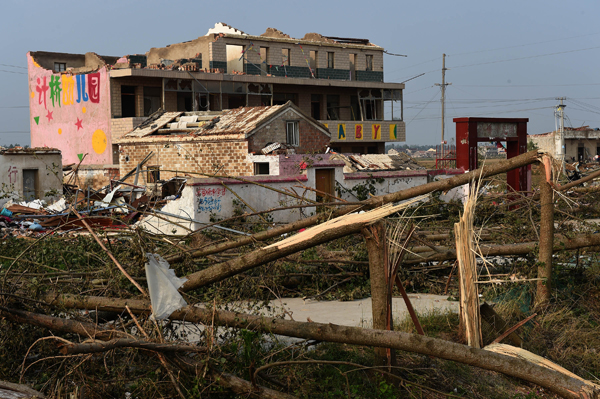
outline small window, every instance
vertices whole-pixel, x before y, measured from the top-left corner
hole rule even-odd
[[[287,144],[293,146],[299,146],[299,136],[298,121],[288,121],[286,124],[286,128]]]
[[[269,167],[269,163],[267,162],[255,162],[254,165],[254,174],[257,175],[269,175],[270,173]]]
[[[55,62],[54,65],[54,70],[57,72],[61,72],[66,71],[66,63]]]
[[[290,62],[290,49],[284,48],[282,50],[282,65],[286,65],[287,66],[291,65]]]
[[[366,70],[369,71],[373,71],[373,55],[366,55]]]
[[[160,179],[160,166],[148,166],[147,169],[147,183],[155,183],[159,181]]]
[[[333,69],[334,67],[334,52],[327,52],[327,68]]]

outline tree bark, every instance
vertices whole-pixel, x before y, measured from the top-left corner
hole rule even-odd
[[[348,206],[334,212],[334,218],[360,209],[376,207],[389,203],[396,202],[437,191],[447,191],[458,186],[469,183],[473,178],[486,178],[531,164],[537,161],[540,154],[537,149],[492,165],[486,165],[482,168],[464,174],[418,186],[381,196],[376,196],[364,201],[364,205]],[[263,241],[318,224],[323,221],[325,216],[318,214],[299,221],[258,233],[251,236],[246,236],[224,243],[212,246],[190,253],[190,257],[200,257],[220,252],[259,241]],[[177,254],[166,259],[170,262],[175,262],[184,259],[185,254]]]
[[[19,310],[4,307],[0,307],[0,316],[4,317],[9,320],[18,323],[24,323],[33,325],[64,333],[75,333],[87,337],[106,340],[123,333],[112,330],[107,330],[95,324],[50,316]]]
[[[267,247],[256,250],[245,255],[210,267],[201,271],[193,273],[187,276],[187,280],[179,290],[184,292],[195,289],[224,279],[261,265],[306,249],[352,234],[360,232],[365,226],[394,212],[400,206],[391,206],[386,209],[380,209],[361,215],[347,215],[328,226],[324,226],[321,230],[313,231],[312,235],[300,238],[291,242],[280,242]]]
[[[483,256],[500,256],[525,255],[534,251],[540,242],[527,242],[523,243],[500,245],[480,245]],[[560,236],[554,237],[553,252],[558,252],[564,250],[570,250],[588,247],[600,246],[600,234],[584,234],[571,239]],[[432,261],[442,261],[456,259],[456,251],[449,249],[447,251],[439,253],[433,252],[424,253],[420,256],[408,255],[403,263],[406,264],[417,264]]]
[[[600,387],[568,376],[557,371],[551,370],[524,360],[439,339],[402,332],[366,329],[311,322],[304,323],[275,318],[188,306],[173,313],[169,319],[177,320],[253,330],[299,338],[356,345],[391,348],[442,358],[498,372],[537,384],[567,398],[598,398],[600,394]],[[49,295],[49,304],[62,306],[68,308],[83,308],[116,311],[124,309],[126,303],[134,313],[150,313],[149,302],[142,300],[129,300],[99,297],[80,297],[72,295],[53,296]]]
[[[388,316],[391,316],[391,298],[389,290],[388,278],[386,271],[387,267],[385,253],[386,241],[385,225],[380,221],[374,225],[364,229],[363,234],[366,244],[369,260],[370,281],[372,310],[372,329],[388,330],[387,326]],[[375,351],[377,365],[384,365],[391,366],[396,353],[388,348],[376,348]]]
[[[536,306],[542,306],[550,303],[551,291],[552,261],[554,234],[554,209],[553,190],[550,184],[545,180],[540,183],[540,191],[541,213],[540,227],[539,238],[540,236],[538,267],[538,278],[545,279],[537,281]]]
[[[107,341],[96,341],[92,342],[67,344],[61,345],[60,352],[65,355],[85,353],[100,353],[119,348],[137,348],[160,352],[206,352],[206,348],[188,345],[163,343],[153,342],[129,338],[123,338]]]

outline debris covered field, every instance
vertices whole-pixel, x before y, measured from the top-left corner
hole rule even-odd
[[[8,208],[0,243],[0,396],[63,398],[223,398],[246,397],[285,398],[556,398],[598,398],[600,394],[600,233],[600,187],[593,182],[600,172],[592,167],[568,183],[559,164],[541,152],[533,151],[457,176],[354,203],[327,203],[311,216],[289,224],[273,225],[270,213],[218,221],[220,229],[203,228],[183,236],[156,234],[135,224],[140,213],[160,209],[160,201],[149,198],[132,206],[141,212],[118,212],[134,198],[107,202],[104,211],[91,216],[89,198],[77,191],[66,197],[61,212],[16,205]],[[360,326],[346,326],[302,320],[271,300],[292,297],[310,301],[372,299],[372,317]],[[460,303],[460,313],[433,312],[424,314],[411,311],[410,293],[440,294]],[[505,172],[532,164],[533,184],[531,193],[506,193]],[[439,193],[470,183],[471,192],[464,202],[442,202]],[[404,297],[410,315],[397,317],[391,297]],[[94,200],[107,201],[104,193]]]

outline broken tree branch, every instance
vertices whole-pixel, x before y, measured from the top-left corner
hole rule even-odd
[[[525,380],[539,385],[567,398],[578,399],[582,397],[594,398],[600,394],[600,386],[576,379],[554,370],[551,370],[528,361],[435,338],[395,331],[375,330],[312,322],[305,323],[276,318],[203,308],[195,306],[187,306],[173,313],[169,319],[236,328],[240,328],[300,338],[357,345],[390,348],[442,358],[498,372]],[[128,305],[133,312],[150,313],[149,301],[98,297],[86,297],[70,295],[50,296],[50,304],[63,306],[69,308],[86,308],[117,311]]]
[[[499,174],[531,164],[537,161],[542,152],[535,150],[492,165],[485,165],[481,168],[464,174],[399,191],[381,196],[376,196],[364,201],[355,207],[349,206],[342,210],[336,211],[333,216],[340,216],[365,207],[371,208],[412,198],[436,191],[447,191],[453,188],[469,183],[476,177],[485,178]],[[190,253],[191,257],[200,257],[260,241],[263,241],[318,224],[324,220],[322,215],[318,214],[299,221],[258,233],[248,237],[244,237]],[[183,260],[185,254],[168,257],[167,261],[172,262]]]
[[[147,292],[143,289],[139,283],[132,278],[129,274],[112,254],[104,245],[83,217],[71,206],[70,208],[73,213],[80,219],[91,235],[100,246],[103,250],[111,259],[119,269],[124,275],[144,296],[148,296]]]

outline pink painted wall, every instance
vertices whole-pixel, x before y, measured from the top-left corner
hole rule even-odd
[[[108,72],[106,66],[93,73],[74,75],[67,73],[54,73],[39,66],[28,52],[30,119],[31,147],[53,147],[62,150],[63,165],[77,163],[87,153],[83,164],[112,164],[112,148],[110,128],[110,88]]]

